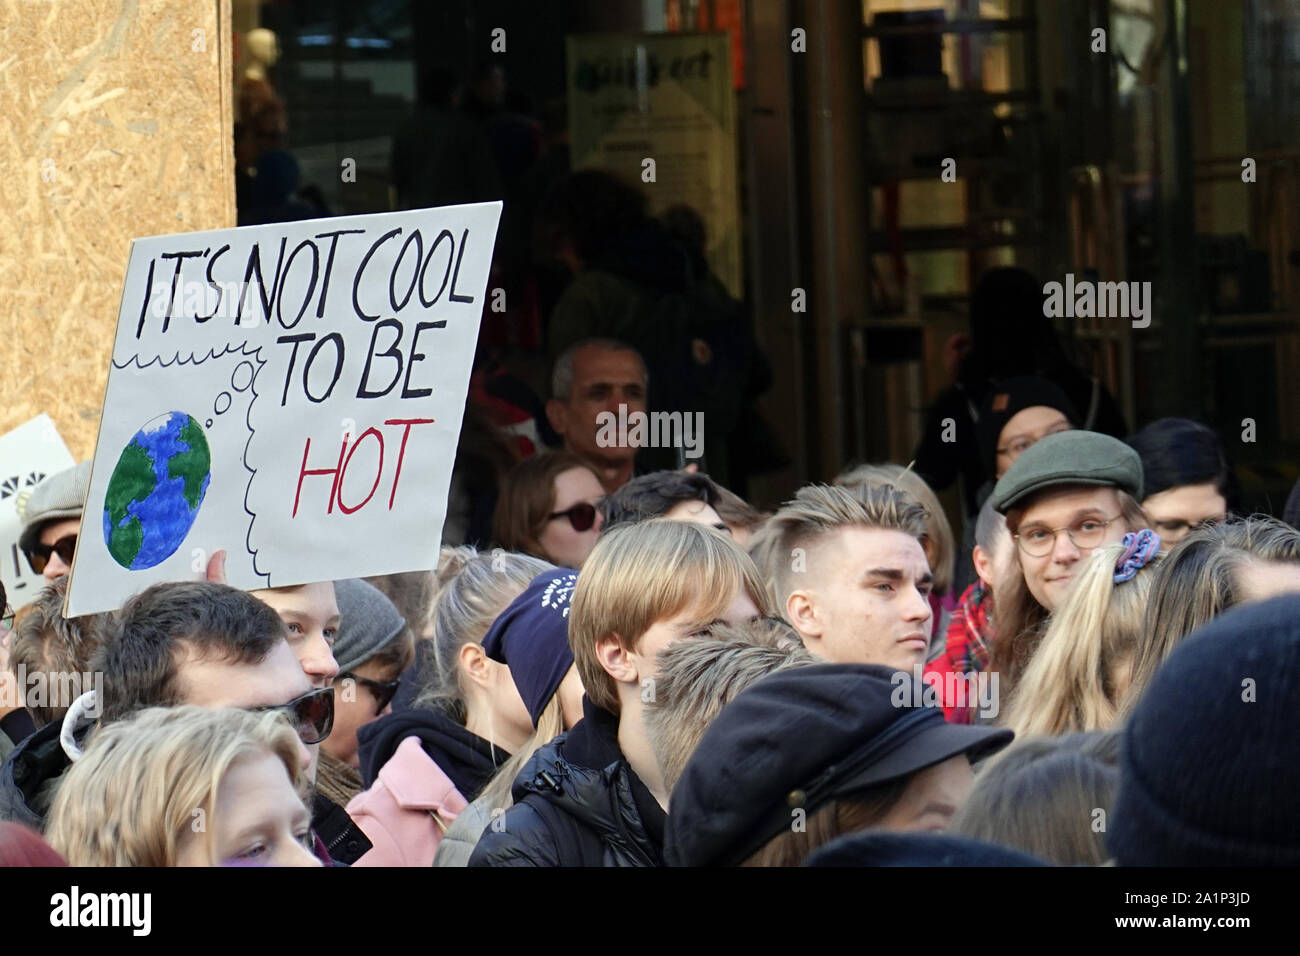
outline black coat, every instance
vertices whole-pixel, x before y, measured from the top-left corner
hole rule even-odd
[[[0,820],[14,821],[39,832],[44,829],[44,821],[63,773],[71,764],[60,743],[61,722],[56,721],[41,728],[18,744],[5,760],[0,770]]]
[[[311,828],[320,839],[331,862],[350,866],[372,847],[372,843],[344,809],[320,792],[315,792],[311,805],[312,815]]]
[[[664,812],[630,768],[617,745],[617,717],[584,701],[584,718],[572,730],[539,749],[519,774],[513,786],[514,806],[485,829],[471,857],[469,866],[662,866]]]

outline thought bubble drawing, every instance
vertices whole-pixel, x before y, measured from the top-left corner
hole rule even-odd
[[[146,423],[123,449],[107,486],[103,514],[105,543],[112,558],[125,569],[136,570],[154,567],[174,554],[192,527],[209,486],[211,475],[211,457],[207,439],[201,425],[186,412],[171,411]]]

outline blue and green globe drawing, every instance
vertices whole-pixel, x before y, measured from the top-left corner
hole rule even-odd
[[[134,571],[154,567],[173,554],[180,546],[195,521],[210,482],[210,450],[201,424],[184,412],[171,411],[144,424],[122,451],[108,484],[104,505],[104,536],[109,553],[123,567]]]

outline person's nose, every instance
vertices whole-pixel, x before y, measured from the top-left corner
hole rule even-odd
[[[65,575],[70,571],[70,567],[66,565],[58,554],[51,554],[43,570],[43,576],[48,582],[52,582]]]
[[[323,867],[323,862],[304,846],[296,840],[292,840],[282,854],[277,854],[278,858],[272,865],[279,867]]]
[[[912,600],[908,604],[905,614],[905,620],[921,623],[929,619],[932,614],[932,609],[927,595],[916,589],[912,590]]]
[[[312,644],[301,659],[301,665],[304,671],[311,680],[314,688],[326,687],[339,672],[339,667],[330,647],[321,634],[312,637]]]
[[[1082,557],[1082,553],[1072,540],[1068,532],[1063,530],[1056,533],[1053,546],[1052,559],[1055,563],[1068,565],[1076,562]]]

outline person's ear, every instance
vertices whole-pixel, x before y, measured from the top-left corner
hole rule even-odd
[[[473,683],[485,689],[490,686],[493,674],[490,661],[480,644],[472,642],[467,642],[461,646],[459,653],[460,672]]]
[[[996,583],[993,561],[990,555],[980,546],[976,544],[972,553],[972,561],[978,577],[990,588],[994,587]]]
[[[567,404],[557,399],[553,398],[547,401],[545,408],[547,418],[554,432],[561,436],[565,436],[567,429]]]
[[[598,639],[596,643],[596,657],[602,668],[616,681],[622,683],[637,683],[640,677],[635,654],[629,651],[618,634],[612,633]]]
[[[787,619],[801,636],[815,639],[822,636],[823,627],[814,598],[806,590],[798,589],[788,595],[785,608]]]

